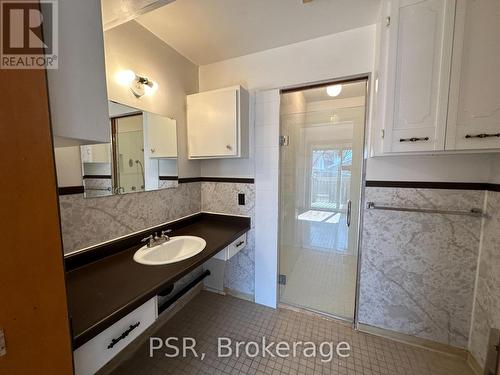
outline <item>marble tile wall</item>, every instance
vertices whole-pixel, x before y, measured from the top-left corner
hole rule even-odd
[[[500,192],[487,192],[487,204],[486,208],[487,216],[484,222],[482,244],[479,265],[477,285],[470,342],[470,350],[474,357],[483,368],[485,365],[488,349],[488,342],[491,328],[500,329],[500,238],[498,234],[500,233]]]
[[[159,180],[158,183],[158,189],[169,189],[176,188],[180,185],[179,184],[177,180]]]
[[[253,297],[254,293],[255,237],[254,217],[255,201],[255,184],[239,183],[201,182],[201,210],[207,212],[212,212],[229,214],[251,216],[251,229],[247,235],[247,246],[227,262],[225,270],[224,287]],[[238,193],[244,193],[246,198],[245,206],[238,205]]]
[[[74,251],[138,231],[169,221],[200,212],[201,192],[200,182],[178,184],[178,188],[105,197],[85,199],[82,194],[61,196],[59,199],[63,242],[65,254]]]
[[[362,247],[362,259],[360,299],[360,322],[366,324],[411,335],[460,348],[467,348],[468,343],[481,230],[481,218],[466,216],[369,210],[365,208]],[[427,208],[466,209],[483,207],[486,192],[481,191],[368,187],[366,191],[366,201],[373,201],[378,204]]]

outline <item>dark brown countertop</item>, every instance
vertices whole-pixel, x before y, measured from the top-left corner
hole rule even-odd
[[[201,214],[186,222],[184,226],[173,229],[172,236],[185,235],[192,235],[202,237],[207,243],[205,249],[200,253],[193,257],[177,263],[159,266],[151,266],[138,264],[133,259],[133,253],[143,245],[138,244],[67,272],[66,279],[69,309],[72,327],[74,349],[80,346],[188,273],[202,264],[250,229],[250,218],[205,214]]]

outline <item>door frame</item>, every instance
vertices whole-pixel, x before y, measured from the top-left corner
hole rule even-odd
[[[0,308],[0,325],[5,331],[6,352],[0,356],[0,372],[13,375],[46,374],[73,374],[73,368],[70,320],[67,303],[63,248],[60,224],[60,218],[53,144],[46,73],[45,69],[0,69],[0,76],[6,84],[0,95],[3,121],[0,127],[4,182],[2,186],[2,225],[5,235],[3,239],[3,258],[0,264],[1,302],[4,308]],[[31,245],[28,240],[35,240]]]
[[[366,204],[365,194],[366,180],[366,168],[369,146],[369,125],[372,120],[370,102],[371,104],[373,87],[372,78],[372,73],[368,72],[359,74],[301,84],[297,84],[278,88],[280,97],[283,93],[288,93],[323,87],[336,84],[351,83],[362,81],[366,81],[364,127],[362,143],[363,145],[363,154],[361,160],[361,175],[360,190],[358,195],[359,201],[359,206],[357,211],[358,221],[355,238],[357,243],[356,276],[355,294],[353,319],[348,319],[328,313],[289,304],[285,304],[280,301],[280,287],[279,282],[281,249],[280,240],[281,224],[280,226],[281,208],[280,200],[281,182],[279,177],[278,180],[278,232],[277,236],[278,240],[277,247],[277,275],[276,280],[278,280],[277,289],[277,305],[286,305],[303,310],[309,311],[338,320],[351,323],[354,330],[359,330],[359,306],[360,290],[362,247],[363,210]],[[279,152],[278,166],[281,167],[281,152]],[[281,117],[280,115],[279,130],[281,134]],[[281,174],[279,169],[278,174]]]

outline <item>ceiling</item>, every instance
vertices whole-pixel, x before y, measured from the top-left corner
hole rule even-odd
[[[178,0],[140,16],[135,20],[197,65],[203,65],[327,35],[375,23],[381,0],[315,0],[306,4],[299,0]]]
[[[137,17],[138,15],[143,14],[165,5],[176,0],[101,0],[102,20],[104,30],[112,28]]]

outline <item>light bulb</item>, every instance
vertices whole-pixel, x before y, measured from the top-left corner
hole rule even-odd
[[[136,78],[136,74],[131,70],[123,70],[116,73],[116,81],[121,85],[125,86],[129,86]]]
[[[342,91],[342,85],[340,84],[335,84],[337,85],[328,86],[326,90],[328,95],[331,97],[335,97],[339,95]]]
[[[158,88],[158,84],[156,82],[152,81],[151,82],[150,84],[145,84],[144,86],[145,94],[149,96],[153,94]]]

